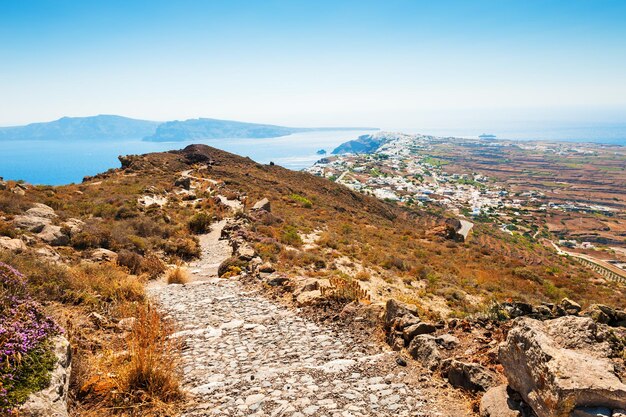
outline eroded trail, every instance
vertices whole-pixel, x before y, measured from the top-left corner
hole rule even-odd
[[[312,322],[286,307],[277,304],[254,292],[246,292],[238,281],[215,278],[216,265],[230,254],[219,237],[220,224],[214,226],[213,232],[201,238],[204,258],[194,266],[195,281],[186,285],[152,286],[149,291],[165,314],[174,320],[179,330],[175,335],[183,341],[183,386],[190,396],[182,416],[342,416],[422,416],[451,415],[445,412],[436,412],[437,405],[426,401],[420,390],[405,383],[407,369],[396,365],[392,352],[381,353],[379,348],[355,343],[349,335]]]

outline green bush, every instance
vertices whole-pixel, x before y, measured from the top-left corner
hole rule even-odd
[[[212,220],[210,215],[204,212],[201,212],[196,214],[190,219],[188,223],[188,227],[191,232],[195,234],[200,234],[209,233],[211,229],[210,225],[211,225]]]

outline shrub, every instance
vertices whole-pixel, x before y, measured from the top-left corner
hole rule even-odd
[[[0,236],[8,236],[6,237],[14,238],[18,236],[18,233],[16,229],[10,223],[0,220]]]
[[[297,231],[296,227],[288,225],[283,228],[283,232],[280,239],[282,243],[293,246],[298,247],[302,245],[302,240]]]
[[[9,414],[13,408],[24,402],[29,394],[46,387],[49,381],[49,373],[54,364],[55,359],[47,343],[50,337],[61,330],[52,319],[44,315],[41,306],[33,301],[28,294],[25,277],[19,272],[7,264],[0,263],[0,401],[0,412]]]
[[[228,278],[239,274],[248,264],[247,262],[240,259],[236,257],[230,257],[221,263],[218,269],[218,276]]]
[[[197,258],[201,255],[201,250],[197,239],[187,238],[178,238],[174,240],[169,240],[164,243],[163,248],[165,252],[169,255],[176,256],[184,260],[191,260]]]
[[[127,250],[122,250],[118,253],[117,264],[126,268],[127,268],[130,273],[136,275],[140,274],[142,272],[143,258],[142,256],[134,252]]]
[[[162,275],[166,270],[167,268],[164,262],[157,256],[153,254],[149,254],[143,258],[141,265],[141,270],[147,274],[150,279],[156,279]]]
[[[289,195],[290,199],[306,208],[312,208],[312,202],[308,199],[298,194],[293,194]]]
[[[168,271],[166,276],[168,284],[184,284],[188,282],[190,278],[187,270],[180,267],[175,268]]]
[[[188,223],[188,227],[191,232],[195,234],[200,234],[209,233],[211,229],[210,227],[211,221],[211,216],[205,212],[201,212],[196,214],[190,219]]]
[[[146,401],[153,402],[171,402],[182,398],[182,394],[172,361],[176,352],[176,347],[168,336],[170,332],[166,325],[156,310],[147,305],[141,304],[136,312],[136,322],[128,338],[128,346],[130,354],[130,360],[123,374],[123,389],[133,397],[136,397],[135,404],[140,404]]]

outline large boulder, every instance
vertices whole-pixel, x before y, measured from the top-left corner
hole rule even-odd
[[[265,210],[263,211],[271,212],[271,206],[270,202],[267,198],[263,198],[263,199],[256,202],[252,208],[252,210]]]
[[[71,347],[67,339],[61,336],[57,336],[52,341],[57,362],[50,376],[50,383],[48,388],[30,395],[25,402],[20,408],[20,415],[24,415],[34,417],[68,417],[67,403],[67,399],[71,366]]]
[[[480,417],[523,417],[522,406],[519,402],[514,400],[509,394],[506,383],[489,389],[483,396],[480,403]]]
[[[5,250],[10,251],[16,253],[20,253],[26,250],[27,248],[25,244],[22,240],[18,239],[14,239],[4,236],[0,236],[0,250]]]
[[[621,382],[611,358],[616,354],[611,334],[588,317],[566,316],[554,320],[540,321],[528,318],[519,318],[515,320],[506,340],[499,348],[499,357],[510,386],[521,395],[525,402],[529,404],[539,417],[567,417],[574,408],[589,406],[604,406],[612,409],[626,407],[626,385]]]
[[[452,359],[445,361],[442,366],[450,384],[455,387],[464,389],[473,392],[485,391],[501,382],[496,374],[478,363],[467,363]]]
[[[26,214],[30,216],[43,218],[52,219],[58,217],[54,210],[50,207],[44,204],[39,203],[35,203],[34,206],[26,211]]]
[[[46,225],[43,229],[38,235],[41,240],[53,246],[66,246],[69,242],[69,238],[62,230],[61,226],[50,225]]]
[[[37,216],[27,215],[19,215],[14,217],[13,222],[16,227],[22,229],[35,233],[39,233],[43,230],[45,226],[51,224],[51,219]]]
[[[411,356],[418,361],[425,367],[431,370],[438,368],[441,362],[441,356],[434,336],[430,335],[418,335],[409,343],[408,351]]]
[[[404,303],[398,301],[393,299],[389,299],[386,304],[385,310],[384,321],[385,327],[391,328],[396,321],[404,317],[413,318],[418,318],[419,316],[418,311],[416,306]],[[414,323],[406,322],[407,326]]]

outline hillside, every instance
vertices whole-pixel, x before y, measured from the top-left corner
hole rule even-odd
[[[11,314],[7,301],[16,292],[65,328],[74,352],[69,390],[70,413],[77,416],[143,416],[202,415],[208,406],[222,416],[287,405],[319,417],[326,406],[335,411],[355,406],[364,415],[374,415],[381,405],[389,416],[399,409],[412,413],[437,413],[456,417],[476,415],[478,394],[504,379],[494,349],[503,341],[514,317],[528,315],[545,319],[580,313],[612,326],[622,325],[626,314],[612,307],[624,307],[625,287],[605,280],[572,261],[544,247],[477,223],[467,240],[458,235],[458,221],[443,211],[427,211],[383,201],[317,176],[264,164],[203,145],[191,145],[182,150],[121,157],[122,167],[85,179],[84,183],[56,187],[0,182],[0,263],[0,297],[0,314]],[[0,411],[20,403],[41,385],[43,370],[14,363],[20,374],[8,400],[0,395]],[[453,368],[468,363],[488,378],[470,386],[447,376]],[[412,337],[427,341],[438,357],[423,356]],[[22,356],[44,358],[51,347],[43,343]],[[357,404],[336,393],[347,391],[367,402]],[[33,327],[32,315],[14,315],[18,322]],[[370,390],[380,386],[380,403],[370,403]],[[49,325],[45,334],[58,334],[57,328]],[[294,395],[314,403],[292,401]],[[329,374],[335,374],[333,384],[326,384]],[[466,388],[468,395],[450,387]]]
[[[143,139],[147,141],[164,142],[189,141],[210,139],[231,138],[268,138],[284,136],[299,132],[333,130],[368,130],[368,128],[297,128],[263,124],[249,123],[234,121],[203,118],[180,121],[171,121],[159,125],[155,133]]]
[[[108,140],[137,139],[153,133],[160,122],[133,119],[114,115],[99,115],[88,117],[64,117],[55,121],[29,124],[25,126],[5,127],[0,127],[0,140],[42,140],[46,141],[59,140]]]

